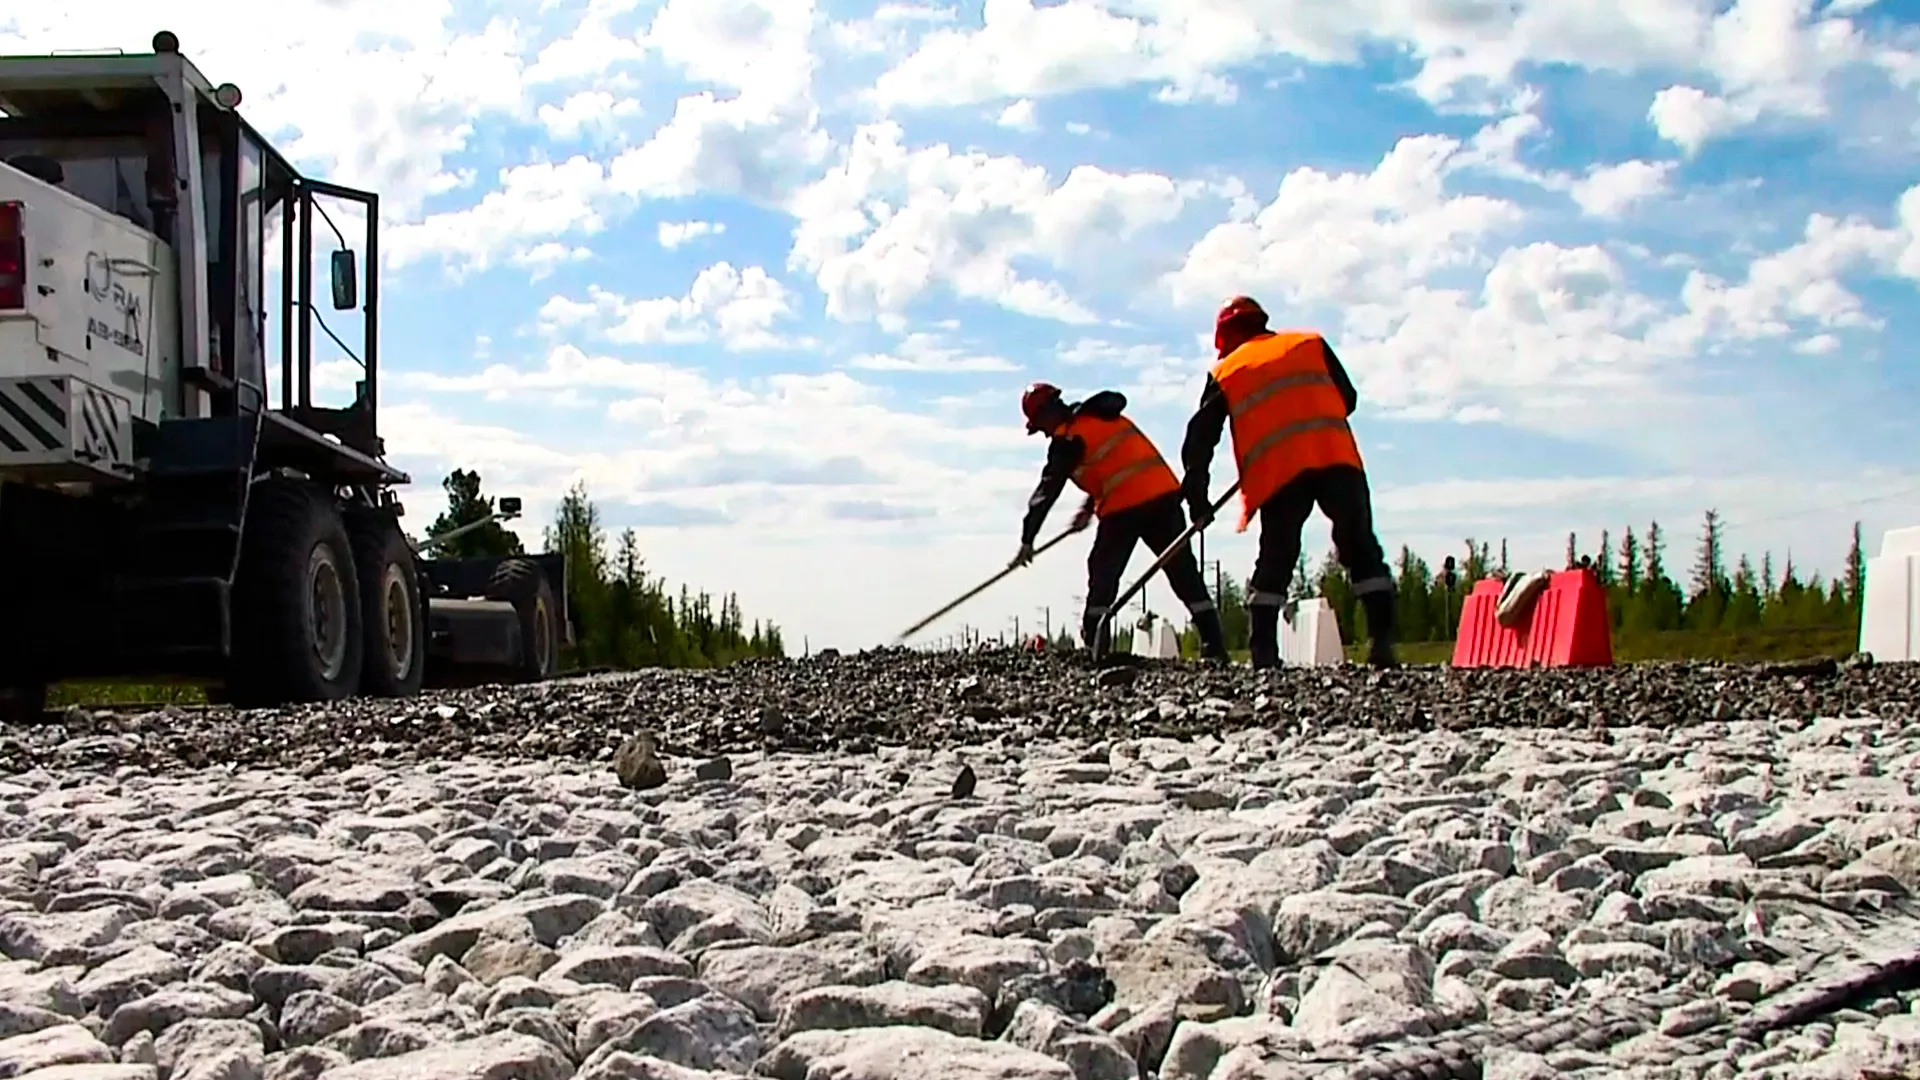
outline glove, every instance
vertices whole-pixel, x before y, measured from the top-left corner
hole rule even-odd
[[[1009,569],[1028,565],[1033,561],[1035,553],[1031,543],[1023,543],[1014,557],[1008,564]]]
[[[1204,527],[1212,522],[1214,515],[1212,504],[1203,488],[1197,491],[1189,491],[1186,496],[1189,509],[1190,520],[1194,525]]]
[[[1189,474],[1182,483],[1182,492],[1189,509],[1190,521],[1197,525],[1203,526],[1211,522],[1214,515],[1208,493],[1209,481],[1207,476],[1198,474]]]
[[[1089,527],[1093,519],[1094,513],[1092,506],[1083,506],[1076,514],[1072,520],[1070,527],[1071,531],[1076,533],[1084,530]]]

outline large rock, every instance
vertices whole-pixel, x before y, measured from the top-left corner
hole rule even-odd
[[[958,984],[971,987],[992,998],[997,997],[1003,984],[1019,976],[1040,974],[1048,968],[1045,953],[1038,943],[1024,938],[998,938],[979,935],[962,935],[937,941],[927,947],[906,974],[907,980],[925,985]]]
[[[985,1042],[926,1027],[884,1027],[866,1029],[805,1031],[784,1040],[759,1062],[755,1071],[771,1080],[893,1080],[928,1076],[928,1068],[936,1069],[940,1080],[1077,1080],[1069,1067],[1041,1053],[1002,1042]]]
[[[75,1024],[66,1024],[0,1039],[0,1076],[19,1077],[54,1066],[108,1063],[115,1059],[111,1049],[85,1028]]]
[[[558,1049],[537,1038],[512,1032],[499,1032],[474,1039],[424,1048],[394,1056],[351,1064],[322,1074],[322,1080],[570,1080],[576,1069]]]
[[[1011,1044],[1040,1052],[1069,1066],[1077,1080],[1137,1080],[1140,1068],[1127,1050],[1111,1035],[1070,1017],[1041,1002],[1029,1000],[1021,1003],[1014,1012],[1002,1039]]]
[[[794,995],[826,986],[870,984],[881,981],[884,971],[875,959],[858,954],[859,935],[851,935],[851,940],[840,940],[837,947],[822,941],[803,946],[764,946],[716,947],[701,955],[698,975],[707,985],[747,1005],[763,1023],[776,1019],[784,1003]]]
[[[807,1030],[841,1030],[873,1027],[906,1026],[928,1027],[967,1037],[981,1036],[991,1002],[981,991],[965,986],[923,986],[902,981],[889,981],[867,986],[829,986],[805,991],[784,999],[774,1033],[779,1039]]]

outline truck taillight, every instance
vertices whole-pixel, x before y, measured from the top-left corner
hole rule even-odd
[[[22,202],[0,202],[0,311],[26,309],[27,265]]]

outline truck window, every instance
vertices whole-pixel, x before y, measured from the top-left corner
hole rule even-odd
[[[40,155],[59,163],[64,175],[60,188],[152,232],[154,223],[147,199],[145,170],[148,161],[142,140],[136,138],[106,137],[55,139],[8,136],[0,124],[0,162],[18,155]]]

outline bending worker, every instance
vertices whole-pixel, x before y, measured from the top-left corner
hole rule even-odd
[[[1078,404],[1066,404],[1058,387],[1035,382],[1021,398],[1029,435],[1044,432],[1050,436],[1046,464],[1023,521],[1021,546],[1011,565],[1024,565],[1032,560],[1034,539],[1069,479],[1088,495],[1072,526],[1079,532],[1096,516],[1100,522],[1088,558],[1088,580],[1082,637],[1088,647],[1104,652],[1110,647],[1110,633],[1095,641],[1137,543],[1144,540],[1158,557],[1181,535],[1187,524],[1181,509],[1180,482],[1152,443],[1123,413],[1127,398],[1116,391],[1103,391]],[[1190,547],[1184,548],[1165,568],[1166,579],[1190,612],[1207,659],[1227,659],[1221,620]]]
[[[1393,581],[1373,524],[1369,486],[1358,447],[1347,421],[1357,406],[1357,391],[1329,345],[1319,334],[1301,331],[1271,332],[1266,312],[1250,297],[1235,297],[1222,308],[1216,320],[1215,343],[1219,358],[1205,385],[1198,410],[1188,425],[1182,452],[1185,496],[1196,522],[1210,518],[1209,467],[1223,427],[1230,422],[1244,505],[1237,531],[1245,531],[1257,511],[1261,523],[1257,560],[1248,584],[1251,660],[1256,669],[1279,666],[1278,620],[1301,549],[1301,531],[1316,503],[1331,521],[1334,547],[1365,613],[1371,640],[1370,663],[1380,667],[1394,664],[1395,595]]]

